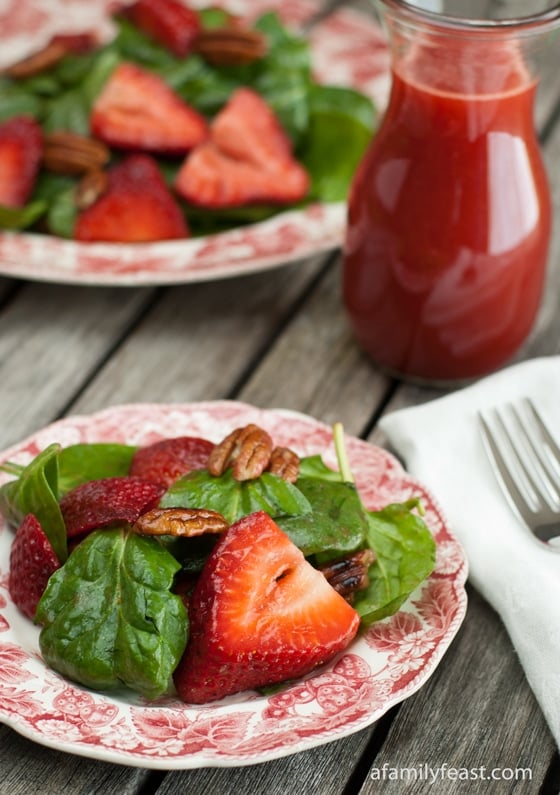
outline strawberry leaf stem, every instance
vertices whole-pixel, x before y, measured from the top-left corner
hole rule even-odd
[[[343,482],[350,483],[354,483],[354,478],[351,471],[348,459],[344,436],[344,429],[342,423],[336,422],[333,426],[333,436],[340,474]]]
[[[0,471],[5,473],[14,475],[18,476],[22,473],[26,466],[9,461],[0,464]]]

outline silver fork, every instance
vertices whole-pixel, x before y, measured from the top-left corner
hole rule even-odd
[[[550,432],[532,401],[526,397],[517,405],[512,403],[500,408],[494,408],[479,414],[484,444],[495,473],[511,505],[538,540],[560,550],[560,447]]]

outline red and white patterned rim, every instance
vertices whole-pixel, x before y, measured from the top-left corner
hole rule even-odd
[[[0,232],[0,275],[62,283],[122,286],[183,283],[221,279],[282,266],[340,246],[344,236],[346,208],[344,203],[316,204],[299,211],[286,211],[264,222],[206,237],[147,244],[85,244],[37,234]],[[379,108],[384,106],[388,90],[389,57],[387,44],[378,26],[369,17],[350,10],[341,10],[314,28],[310,38],[315,76],[322,82],[355,87],[373,98]],[[95,30],[101,41],[110,38],[113,30],[107,19],[108,10],[116,4],[110,0],[6,0],[0,7],[0,69],[44,45],[63,23],[65,32]],[[250,19],[269,9],[277,10],[286,23],[298,27],[318,9],[315,0],[227,0],[227,8]],[[197,0],[199,6],[212,4]]]
[[[248,765],[288,755],[349,735],[373,723],[390,708],[412,694],[427,681],[450,644],[465,615],[467,563],[462,549],[451,533],[433,497],[403,470],[399,462],[386,451],[350,436],[347,440],[349,461],[365,505],[373,509],[420,495],[426,508],[425,518],[437,542],[436,568],[431,577],[415,591],[397,614],[373,625],[330,664],[279,693],[266,697],[249,692],[196,708],[169,696],[151,704],[129,694],[97,693],[72,684],[44,666],[38,648],[38,630],[13,606],[7,588],[9,551],[14,532],[0,524],[0,719],[23,735],[39,743],[60,750],[120,764],[165,769]],[[51,425],[0,455],[0,459],[25,463],[55,440],[65,446],[79,442],[114,441],[136,445],[150,443],[160,438],[186,434],[202,436],[217,442],[235,427],[254,421],[269,430],[276,444],[290,446],[302,455],[321,454],[328,465],[336,467],[331,428],[309,417],[287,410],[263,410],[238,402],[220,401],[189,404],[138,404],[113,407],[89,416],[70,417]],[[0,474],[0,484],[10,478]]]

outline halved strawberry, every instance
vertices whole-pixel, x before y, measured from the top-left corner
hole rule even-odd
[[[30,117],[18,116],[0,124],[0,205],[11,207],[23,207],[29,199],[33,191],[42,155],[42,148],[43,138],[41,128],[37,122]]]
[[[132,63],[126,62],[118,66],[108,80],[94,103],[90,119],[91,132],[112,147],[179,155],[186,153],[208,137],[208,127],[205,118],[186,103],[158,76]]]
[[[305,196],[309,188],[309,175],[293,156],[290,141],[274,112],[260,95],[248,88],[239,88],[211,124],[210,140],[197,147],[186,159],[177,176],[175,186],[178,193],[192,204],[207,207],[231,207],[254,203],[284,204],[297,202]]]
[[[185,238],[189,236],[189,230],[183,214],[175,199],[166,185],[156,162],[150,155],[129,155],[110,170],[107,190],[96,202],[78,215],[74,231],[75,239],[85,242],[101,241],[112,242],[143,242]]]
[[[126,9],[125,14],[138,28],[179,57],[185,57],[191,50],[194,42],[201,28],[200,20],[197,12],[178,0],[138,0]]]
[[[226,105],[213,120],[211,130],[211,139],[222,152],[229,157],[245,161],[266,169],[274,169],[281,164],[293,163],[292,144],[275,113],[261,95],[249,88],[239,88],[234,92]]]
[[[92,530],[127,522],[134,523],[141,514],[156,506],[164,491],[163,487],[136,477],[124,476],[89,481],[68,492],[59,503],[65,523],[68,538],[83,535]]]
[[[10,565],[8,585],[10,595],[17,607],[29,618],[34,619],[37,606],[51,575],[60,567],[60,563],[38,519],[32,514],[27,514],[24,518],[15,535],[10,552]]]
[[[265,512],[257,512],[240,520],[228,529],[209,556],[191,597],[189,611],[191,626],[189,643],[174,676],[175,685],[181,698],[189,703],[205,703],[240,691],[257,688],[301,676],[329,660],[348,645],[358,630],[359,615],[331,586],[321,572],[311,566],[297,547]]]
[[[185,436],[165,439],[147,446],[139,448],[133,456],[129,474],[138,477],[157,483],[167,488],[179,478],[193,470],[206,468],[209,454],[214,448],[214,444],[206,439],[196,437]]]

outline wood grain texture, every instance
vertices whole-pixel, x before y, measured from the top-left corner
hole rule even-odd
[[[0,726],[0,795],[87,795],[134,795],[139,792],[146,782],[149,773],[140,769],[114,765],[109,763],[103,763],[64,753],[38,745],[20,736],[5,726]]]
[[[555,744],[514,653],[508,636],[497,616],[474,590],[470,588],[468,613],[460,631],[435,674],[421,691],[402,705],[381,752],[376,758],[368,779],[360,791],[361,795],[408,792],[412,795],[429,792],[435,795],[455,795],[467,791],[474,794],[504,795],[509,792],[524,795],[538,792],[555,751]],[[458,770],[477,771],[477,779],[452,781],[441,773],[435,783],[406,772],[383,776],[383,771],[399,771],[406,767],[424,771],[425,764],[436,771],[445,765]],[[507,777],[515,769],[531,769],[531,775],[518,773],[519,780],[482,780],[496,768],[504,770]]]

